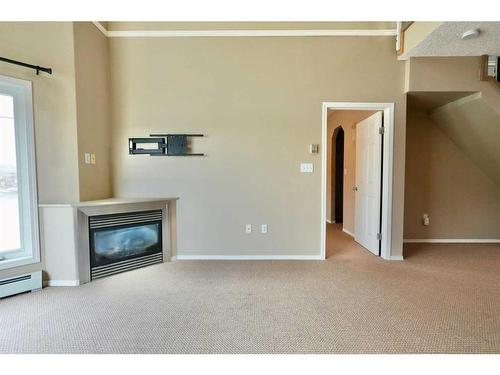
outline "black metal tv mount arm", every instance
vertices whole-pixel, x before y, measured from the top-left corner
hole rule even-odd
[[[150,134],[150,138],[129,138],[129,154],[133,155],[140,154],[147,154],[151,156],[204,156],[204,153],[188,153],[188,137],[203,137],[203,134]],[[144,148],[137,146],[143,144],[156,144],[156,148]]]

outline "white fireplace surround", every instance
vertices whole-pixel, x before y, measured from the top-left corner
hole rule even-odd
[[[178,198],[144,198],[140,199],[122,198],[113,198],[104,200],[83,202],[74,204],[40,204],[41,232],[41,243],[44,266],[44,284],[51,286],[74,286],[90,282],[89,218],[93,216],[155,210],[162,209],[162,239],[163,261],[169,261],[175,253],[176,242],[175,219],[176,202]]]

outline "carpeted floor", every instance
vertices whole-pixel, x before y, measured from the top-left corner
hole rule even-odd
[[[328,261],[180,261],[153,266],[96,281],[76,288],[53,287],[0,300],[0,353],[500,353],[500,247],[496,245],[412,245],[405,248],[405,262],[386,262],[372,255],[357,245],[334,225],[328,227]]]

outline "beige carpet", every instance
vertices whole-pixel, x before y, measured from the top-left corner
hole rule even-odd
[[[5,353],[453,353],[500,353],[500,247],[496,245],[411,245],[406,248],[407,261],[401,262],[388,262],[371,255],[332,225],[328,230],[329,261],[180,261],[149,267],[100,280],[75,288],[45,288],[42,292],[24,294],[0,300],[0,352]]]

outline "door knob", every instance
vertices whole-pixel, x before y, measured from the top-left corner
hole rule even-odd
[[[353,187],[353,191],[358,191],[358,187]]]

